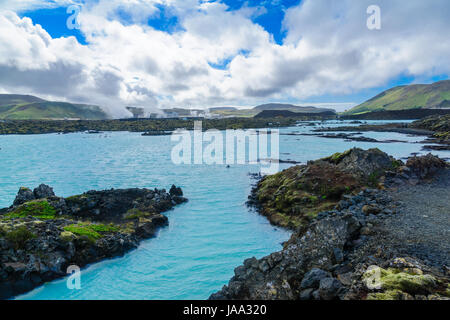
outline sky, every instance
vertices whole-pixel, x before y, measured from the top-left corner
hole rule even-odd
[[[267,0],[260,1],[214,0],[0,0],[0,93],[32,94],[47,99],[100,105],[114,116],[128,115],[125,106],[143,107],[149,109],[178,107],[203,109],[222,106],[248,107],[271,102],[332,106],[341,111],[358,104],[393,86],[417,83],[428,83],[449,78],[450,70],[450,0],[415,0],[403,1],[381,0]],[[368,28],[368,20],[373,22],[374,12],[367,9],[372,5],[379,7],[379,28]]]

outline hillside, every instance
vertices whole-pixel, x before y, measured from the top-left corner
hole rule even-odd
[[[294,118],[315,119],[336,118],[337,114],[333,111],[315,112],[294,112],[287,110],[264,110],[253,117],[255,118],[274,118],[281,117]]]
[[[289,111],[297,113],[314,113],[331,112],[335,113],[334,109],[311,107],[296,106],[290,104],[271,103],[267,104],[261,105],[251,108],[247,109],[239,109],[230,107],[218,108],[211,108],[209,109],[212,114],[217,114],[223,116],[250,117],[255,116],[263,111]]]
[[[387,111],[411,109],[422,108],[430,108],[434,109],[443,108],[450,108],[450,80],[444,80],[427,85],[421,84],[395,87],[385,91],[360,105],[353,108],[344,114],[357,114],[376,111]]]
[[[64,102],[57,102],[47,101],[34,96],[24,95],[20,95],[0,94],[0,119],[20,120],[37,119],[63,119],[68,118],[72,119],[93,120],[99,120],[108,118],[107,114],[98,106],[75,104]]]

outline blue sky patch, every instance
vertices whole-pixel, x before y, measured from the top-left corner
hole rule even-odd
[[[50,35],[53,38],[75,36],[80,44],[86,44],[86,40],[83,34],[79,30],[75,29],[69,29],[67,26],[67,21],[71,16],[73,14],[67,13],[67,7],[59,7],[61,8],[46,9],[42,9],[30,11],[23,12],[18,15],[21,17],[27,17],[32,19],[33,23],[41,25]]]

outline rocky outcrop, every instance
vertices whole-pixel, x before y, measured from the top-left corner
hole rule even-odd
[[[427,300],[446,299],[450,296],[449,287],[450,279],[447,267],[438,268],[425,264],[415,257],[411,257],[384,238],[384,232],[378,230],[378,226],[401,212],[402,204],[394,200],[388,190],[362,187],[361,191],[354,190],[351,194],[343,194],[340,200],[332,210],[319,212],[315,218],[295,231],[290,240],[285,243],[282,250],[260,259],[252,258],[245,260],[243,265],[236,268],[232,280],[218,292],[211,295],[210,299],[285,299],[292,300],[377,299],[422,299]],[[400,165],[393,170],[385,171],[383,186],[399,188],[404,184],[424,183],[421,177],[430,177],[430,173],[436,171],[429,169],[440,162],[438,158],[431,156],[409,160],[411,167]],[[391,157],[385,157],[377,151],[367,154],[360,150],[348,152],[352,154],[346,162],[362,176],[370,175],[371,170],[387,169]],[[335,169],[340,171],[339,164],[346,156],[332,156],[321,162],[335,161]],[[418,161],[422,166],[414,166]],[[368,170],[365,174],[363,168]]]
[[[291,229],[295,229],[305,225],[315,218],[318,212],[333,208],[339,201],[343,195],[358,191],[367,186],[375,187],[383,181],[383,175],[388,171],[394,170],[402,164],[378,149],[363,150],[355,148],[342,153],[336,153],[330,157],[310,162],[306,165],[295,166],[274,175],[263,177],[253,190],[249,198],[249,205],[256,207],[261,214],[267,217],[273,224]]]
[[[84,266],[108,258],[119,256],[137,247],[140,241],[154,236],[158,228],[168,225],[168,218],[160,213],[172,209],[175,205],[185,202],[181,188],[172,186],[170,194],[164,190],[132,189],[97,191],[90,191],[83,194],[66,198],[56,197],[51,187],[42,185],[32,191],[21,187],[12,207],[0,211],[0,300],[26,292],[43,283],[66,275],[66,268],[71,265]]]
[[[15,206],[23,204],[23,203],[37,199],[41,199],[50,197],[54,197],[55,195],[52,188],[44,184],[41,184],[41,185],[34,189],[34,191],[31,191],[31,189],[25,187],[21,187],[14,201],[13,205]]]

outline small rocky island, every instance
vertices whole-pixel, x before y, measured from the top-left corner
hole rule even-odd
[[[235,275],[223,289],[211,295],[210,299],[295,300],[450,300],[450,241],[448,231],[450,227],[450,168],[446,162],[432,155],[409,158],[406,164],[377,149],[364,150],[352,149],[326,158],[310,162],[306,165],[292,167],[280,173],[262,178],[249,196],[249,203],[276,225],[292,229],[294,233],[281,250],[261,259],[251,258],[235,269]]]
[[[66,275],[66,268],[71,265],[83,266],[105,259],[120,256],[137,247],[140,241],[153,237],[158,229],[168,224],[168,218],[161,214],[186,201],[180,188],[173,185],[169,191],[154,189],[115,189],[103,191],[89,191],[83,194],[65,198],[55,196],[52,187],[41,185],[33,190],[21,187],[12,206],[0,210],[0,299],[6,299],[31,290],[44,283]]]

